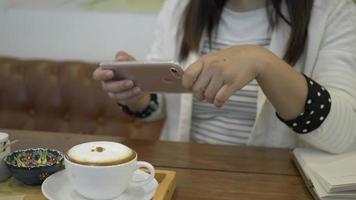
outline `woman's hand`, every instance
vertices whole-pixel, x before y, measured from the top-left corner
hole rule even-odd
[[[260,60],[268,59],[268,54],[264,48],[250,45],[244,45],[242,46],[236,46],[205,55],[197,61],[188,67],[183,77],[183,86],[188,89],[192,90],[195,97],[199,100],[206,100],[218,107],[220,107],[225,103],[228,98],[258,76],[262,67]]]
[[[183,77],[183,86],[192,90],[195,97],[199,100],[206,100],[212,103],[217,107],[221,107],[229,97],[253,80],[256,79],[259,85],[280,116],[286,120],[293,119],[303,112],[308,90],[307,84],[304,76],[295,70],[290,65],[267,49],[261,47],[249,45],[236,46],[206,55],[188,67]]]
[[[135,86],[132,80],[111,81],[114,76],[113,72],[110,70],[104,70],[100,67],[94,71],[93,76],[94,79],[102,82],[103,89],[107,92],[110,97],[116,100],[120,104],[129,106],[130,110],[135,111],[140,111],[147,107],[150,99],[150,95],[146,93],[142,92],[140,88]],[[116,54],[116,60],[121,61],[131,61],[136,60],[132,56],[125,52],[121,51]]]

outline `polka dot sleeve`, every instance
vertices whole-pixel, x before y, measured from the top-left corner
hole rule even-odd
[[[301,134],[305,134],[311,132],[319,127],[323,122],[326,118],[329,113],[331,106],[331,99],[328,91],[323,87],[308,77],[304,75],[308,84],[308,95],[305,104],[304,108],[304,112],[294,119],[290,120],[283,120],[277,113],[277,117],[283,122],[297,133]]]

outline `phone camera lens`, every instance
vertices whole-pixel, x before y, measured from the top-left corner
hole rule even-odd
[[[173,68],[171,68],[171,72],[177,74],[178,73],[177,69]]]
[[[172,76],[176,79],[181,79],[181,72],[177,69],[175,67],[171,67],[170,70]]]

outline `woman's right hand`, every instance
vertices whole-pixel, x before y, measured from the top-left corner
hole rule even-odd
[[[123,105],[127,105],[131,111],[138,112],[144,110],[148,106],[150,99],[150,95],[141,91],[140,87],[135,86],[132,80],[111,81],[114,76],[113,72],[110,70],[105,70],[99,67],[93,72],[93,77],[94,79],[102,82],[102,86],[104,90],[108,93],[109,97],[113,98],[119,103]],[[116,54],[116,61],[131,61],[136,60],[132,56],[125,52],[121,51]]]

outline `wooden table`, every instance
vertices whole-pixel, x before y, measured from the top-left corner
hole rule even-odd
[[[88,141],[95,141],[100,140],[121,142],[136,150],[139,156],[139,160],[147,161],[151,163],[158,169],[173,170],[177,172],[177,186],[173,198],[175,200],[196,200],[200,199],[221,200],[307,200],[312,198],[304,184],[302,179],[291,160],[291,150],[235,146],[230,146],[184,143],[158,141],[158,142],[135,140],[129,140],[116,137],[47,132],[10,130],[1,130],[9,133],[11,139],[17,139],[21,140],[12,147],[13,150],[31,147],[42,147],[55,148],[64,152],[68,150],[71,146]]]

